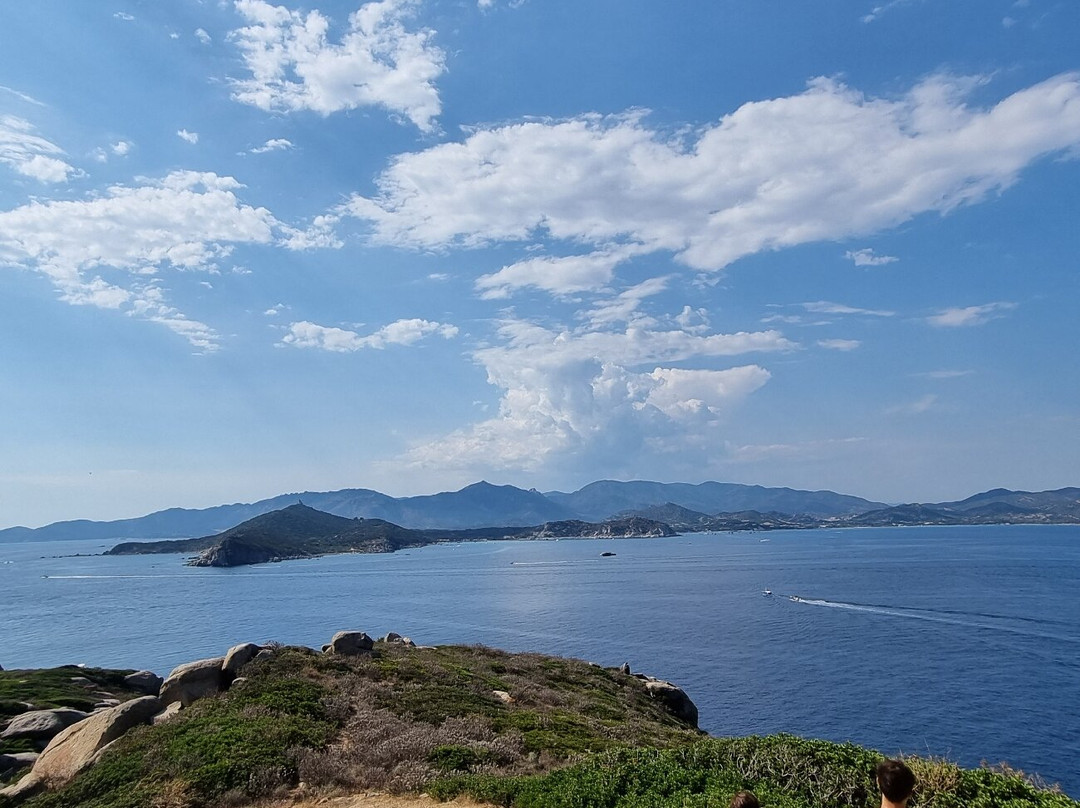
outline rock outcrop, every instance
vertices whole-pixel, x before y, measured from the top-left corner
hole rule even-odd
[[[680,720],[696,728],[698,724],[698,708],[685,692],[675,684],[642,674],[632,674],[642,680],[647,691],[652,698],[662,703],[667,710]]]
[[[329,644],[323,647],[324,653],[348,656],[353,656],[372,651],[374,642],[370,636],[361,631],[340,631],[333,636]]]
[[[128,675],[124,677],[124,683],[133,690],[149,695],[158,695],[164,679],[151,671],[143,670]]]
[[[222,672],[225,678],[229,682],[236,678],[241,668],[250,662],[264,649],[260,646],[250,643],[244,643],[233,646],[225,655],[222,665]]]
[[[222,670],[225,660],[224,656],[192,662],[176,667],[163,682],[159,694],[162,707],[177,701],[184,707],[203,697],[220,692],[225,686]]]
[[[0,791],[2,795],[15,798],[26,797],[45,788],[56,788],[68,782],[95,762],[105,748],[135,726],[146,723],[160,710],[161,702],[155,696],[144,696],[91,716],[70,726],[54,737],[34,763],[30,773],[11,789]]]

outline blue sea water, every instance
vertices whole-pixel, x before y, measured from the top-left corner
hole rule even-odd
[[[681,684],[700,707],[702,727],[716,735],[785,732],[862,744],[885,751],[945,756],[966,765],[1002,761],[1060,783],[1067,793],[1080,798],[1080,528],[1074,525],[864,529],[689,535],[670,539],[508,542],[432,546],[394,554],[344,556],[221,570],[183,567],[181,556],[55,557],[101,551],[107,545],[91,542],[0,544],[0,664],[9,669],[75,663],[167,671],[180,662],[220,654],[234,642],[275,640],[318,647],[340,628],[403,633],[423,644],[472,643],[580,657],[608,665],[622,664]]]

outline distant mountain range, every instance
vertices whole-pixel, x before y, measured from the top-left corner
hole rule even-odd
[[[168,509],[137,518],[102,522],[82,520],[59,522],[36,529],[17,527],[0,530],[0,541],[167,539],[214,536],[252,518],[302,502],[309,507],[345,518],[380,519],[411,530],[463,530],[500,526],[529,526],[551,522],[577,520],[594,523],[620,516],[640,516],[661,521],[683,531],[856,525],[971,524],[1016,522],[1033,523],[1080,523],[1080,488],[1065,488],[1054,491],[1026,492],[995,489],[955,502],[894,506],[828,491],[812,491],[712,482],[697,484],[605,480],[594,482],[574,492],[541,492],[480,482],[456,491],[424,496],[396,498],[368,489],[285,494],[253,503],[225,505],[204,509]],[[684,511],[664,511],[670,506]]]
[[[647,538],[676,535],[666,524],[639,517],[629,517],[595,524],[574,520],[551,522],[532,527],[482,528],[455,530],[417,530],[405,528],[381,519],[347,518],[320,511],[301,504],[294,505],[255,517],[217,535],[194,539],[122,543],[107,551],[105,555],[130,555],[198,552],[188,563],[193,566],[228,567],[304,558],[340,553],[380,553],[441,542],[481,541],[498,539],[527,540],[568,537],[597,538]]]

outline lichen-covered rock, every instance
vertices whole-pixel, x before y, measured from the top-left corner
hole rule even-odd
[[[145,670],[141,670],[124,677],[124,682],[127,687],[138,692],[148,695],[157,695],[160,691],[163,679],[152,671]]]
[[[192,662],[176,667],[163,682],[159,694],[163,706],[178,701],[186,707],[198,699],[221,692],[224,684],[222,670],[225,657],[217,657]]]
[[[371,652],[374,642],[370,636],[361,631],[340,631],[333,636],[328,646],[324,646],[324,653],[348,656]]]
[[[66,728],[86,718],[88,714],[77,710],[62,708],[46,710],[39,710],[23,713],[14,717],[0,735],[0,739],[8,740],[23,739],[42,741],[51,739]]]

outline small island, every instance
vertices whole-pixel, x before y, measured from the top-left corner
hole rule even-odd
[[[346,553],[382,553],[437,543],[494,540],[537,540],[561,538],[651,538],[677,535],[669,525],[655,520],[635,516],[593,523],[576,520],[557,521],[529,527],[498,527],[461,530],[413,530],[380,519],[344,518],[297,503],[285,508],[255,517],[219,534],[202,538],[146,542],[125,542],[106,551],[106,555],[173,553],[199,553],[187,562],[191,566],[230,567]]]

